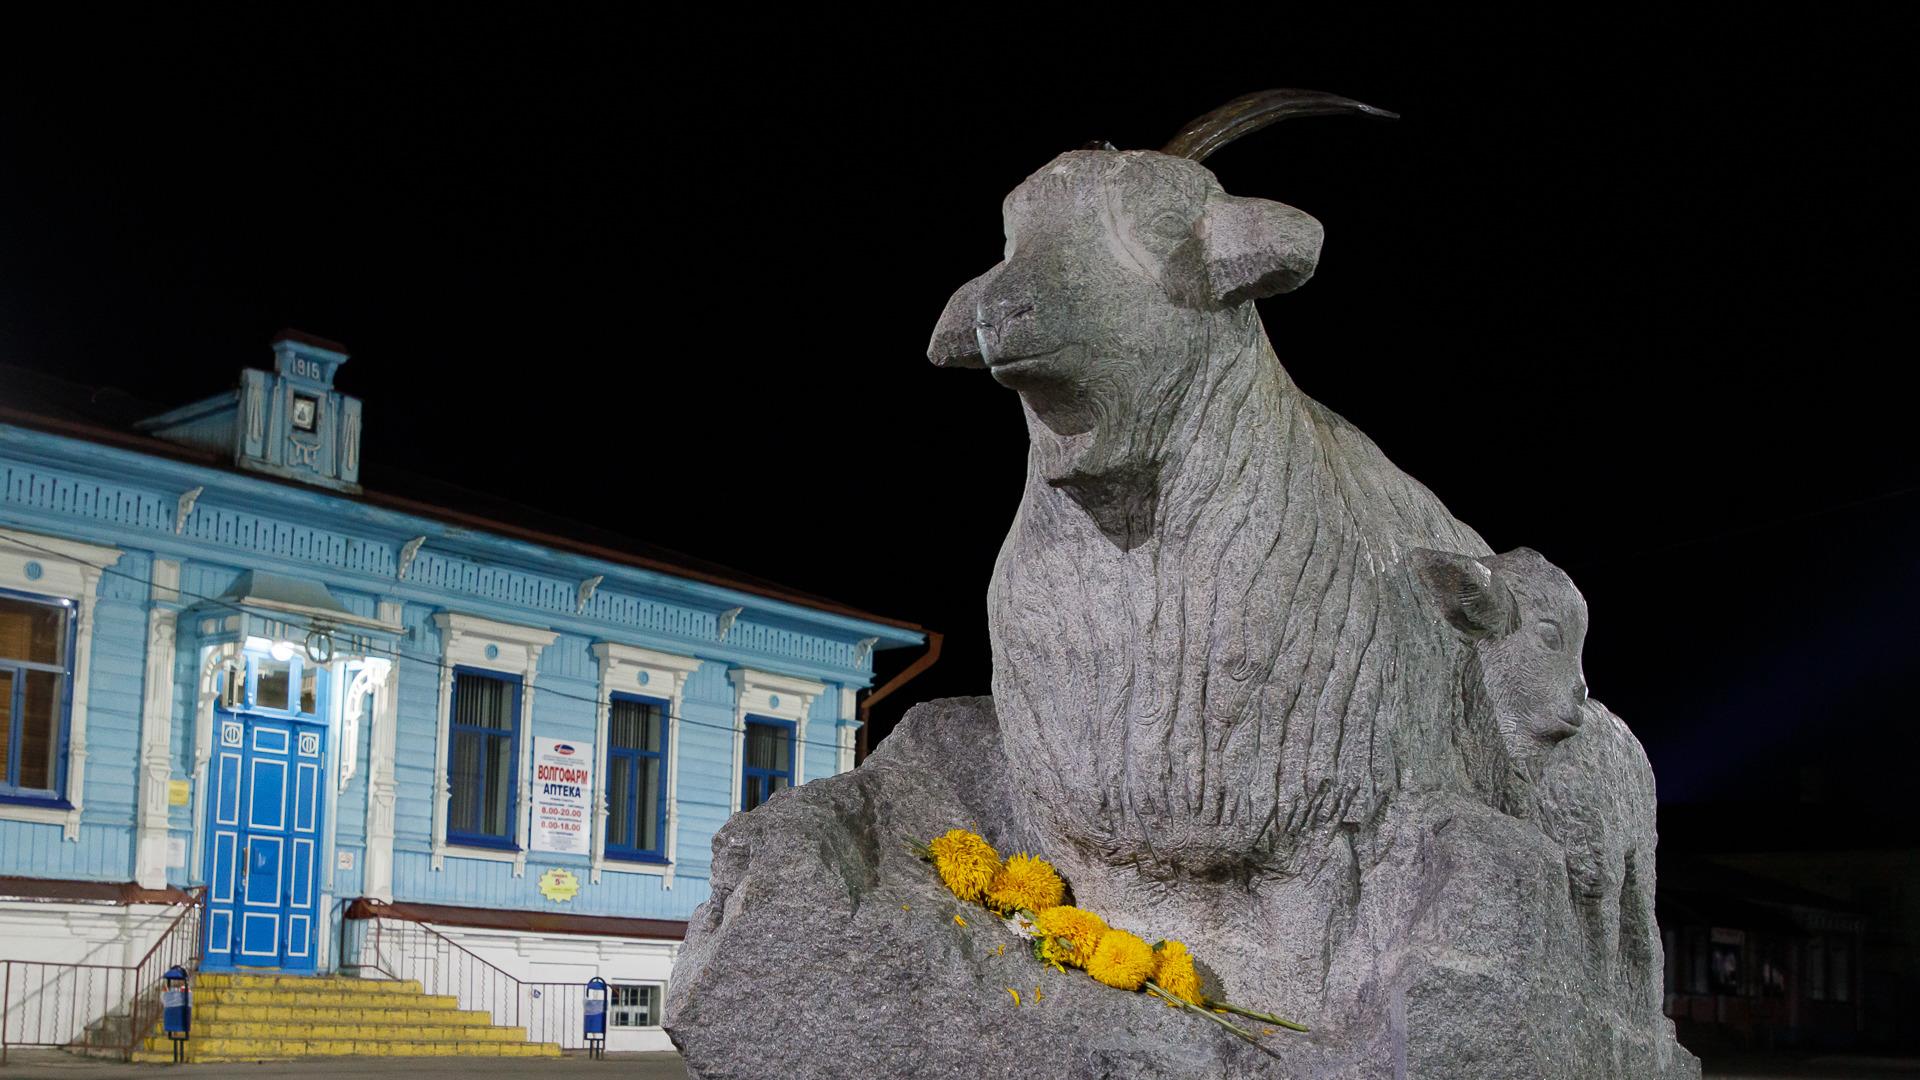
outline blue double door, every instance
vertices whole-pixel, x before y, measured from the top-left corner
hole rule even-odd
[[[295,973],[315,971],[318,953],[319,878],[324,797],[324,726],[275,716],[221,711],[216,714],[216,747],[212,764],[206,860],[208,870],[205,969],[263,968]]]

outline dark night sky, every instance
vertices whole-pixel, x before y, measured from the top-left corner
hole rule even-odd
[[[983,14],[926,34],[668,32],[655,22],[547,21],[445,8],[355,21],[179,6],[13,29],[0,85],[0,360],[172,404],[227,388],[283,325],[346,341],[354,354],[339,383],[368,402],[367,484],[400,464],[947,632],[946,658],[895,703],[987,688],[983,589],[1020,489],[1025,439],[1015,400],[982,373],[934,371],[922,353],[948,293],[999,258],[1001,195],[1056,153],[1100,136],[1125,147],[1156,147],[1188,118],[1246,90],[1288,84],[1334,90],[1404,113],[1403,121],[1302,120],[1232,146],[1209,162],[1231,192],[1282,199],[1321,218],[1329,238],[1317,278],[1300,292],[1260,303],[1283,363],[1305,389],[1357,423],[1496,547],[1533,546],[1572,572],[1591,602],[1590,685],[1642,735],[1671,802],[1822,799],[1868,807],[1904,804],[1919,743],[1912,692],[1920,670],[1920,465],[1905,374],[1913,362],[1914,103],[1905,30],[1862,18],[1850,24],[1450,27],[1440,34],[1384,26],[1336,40],[1253,23],[1226,36],[1245,46],[1206,65],[1179,59],[1183,29],[1026,41]],[[604,493],[662,467],[688,478],[672,517],[640,517]]]

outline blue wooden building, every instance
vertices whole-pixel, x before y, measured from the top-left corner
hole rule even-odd
[[[683,924],[707,894],[710,839],[724,821],[794,785],[851,768],[876,651],[929,645],[922,629],[687,559],[514,519],[462,494],[421,500],[361,488],[362,424],[381,419],[334,385],[347,353],[337,345],[289,331],[273,341],[273,369],[243,371],[234,390],[120,427],[68,409],[17,369],[1,368],[0,448],[0,903],[1,958],[132,964],[182,904],[197,903],[201,970],[302,974],[352,970],[365,960],[357,919],[419,924],[528,986],[604,977],[614,985],[617,1046],[662,1046],[657,1009]],[[669,507],[691,479],[667,465],[622,490],[638,510]]]

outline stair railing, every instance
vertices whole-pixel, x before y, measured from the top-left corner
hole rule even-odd
[[[585,1048],[583,1016],[586,986],[585,982],[539,982],[520,979],[424,923],[372,898],[359,898],[349,905],[342,926],[341,968],[364,975],[371,973],[396,981],[419,981],[425,994],[456,997],[462,1010],[486,1011],[496,1026],[525,1028],[530,1042],[557,1044],[564,1049]]]
[[[201,941],[199,930],[204,887],[193,889],[140,961],[132,965],[26,960],[0,960],[0,1066],[6,1063],[11,1048],[44,1047],[96,1054],[114,1054],[128,1060],[159,1018],[159,1000],[165,972],[176,965],[192,970],[198,967]]]

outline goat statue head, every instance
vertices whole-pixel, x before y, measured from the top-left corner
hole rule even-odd
[[[1314,274],[1323,227],[1307,213],[1274,201],[1228,195],[1202,160],[1234,139],[1289,117],[1354,113],[1382,117],[1396,115],[1343,97],[1315,91],[1281,89],[1246,95],[1196,120],[1160,151],[1077,150],[1062,154],[1017,187],[1003,202],[1005,249],[1002,261],[951,296],[930,343],[928,358],[937,366],[986,368],[996,381],[1020,393],[1047,481],[1070,491],[1119,472],[1153,470],[1154,447],[1165,443],[1167,404],[1177,402],[1217,344],[1260,332],[1250,301],[1293,290]]]

